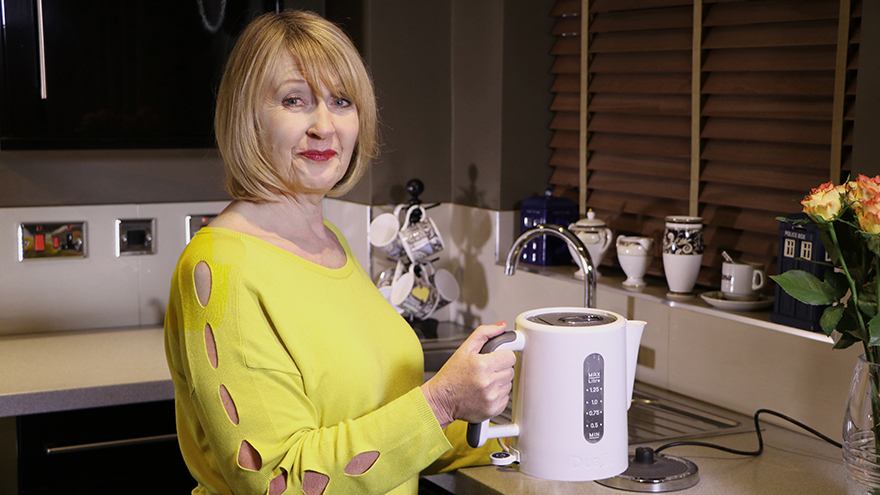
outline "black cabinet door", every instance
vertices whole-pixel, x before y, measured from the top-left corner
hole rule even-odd
[[[216,0],[7,0],[3,3],[5,28],[0,50],[3,77],[0,91],[0,149],[149,148],[213,147],[213,115],[214,99],[224,63],[242,29],[259,13],[276,10],[276,1]]]
[[[18,420],[18,485],[20,495],[41,495],[58,494],[89,495],[119,493],[145,495],[190,493],[196,484],[183,462],[176,437],[174,400],[21,416]]]

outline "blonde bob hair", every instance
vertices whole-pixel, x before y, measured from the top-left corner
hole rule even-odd
[[[357,108],[359,125],[358,138],[351,162],[343,178],[328,192],[328,196],[341,196],[350,190],[362,177],[378,150],[376,101],[371,79],[358,52],[350,40],[337,26],[313,13],[301,11],[285,11],[278,13],[267,13],[254,20],[241,34],[228,60],[219,89],[215,117],[215,133],[226,171],[226,188],[232,199],[256,201],[273,201],[280,195],[297,195],[301,186],[293,182],[284,164],[273,163],[259,119],[259,110],[280,61],[285,53],[291,55],[313,92],[322,85],[339,96],[350,100]]]

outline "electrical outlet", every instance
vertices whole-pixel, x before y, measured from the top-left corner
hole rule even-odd
[[[83,258],[87,257],[86,222],[49,223],[20,223],[18,230],[19,261],[39,259]]]
[[[208,215],[187,215],[185,218],[186,242],[188,244],[197,231],[212,221],[217,215],[213,214]]]
[[[116,256],[154,254],[156,251],[156,219],[132,219],[126,220],[116,219]]]

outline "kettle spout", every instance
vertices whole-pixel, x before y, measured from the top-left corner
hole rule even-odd
[[[627,373],[626,377],[627,391],[627,410],[631,406],[638,354],[641,339],[646,322],[638,320],[627,320],[626,327],[626,351]]]

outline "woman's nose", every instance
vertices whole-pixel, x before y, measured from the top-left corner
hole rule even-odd
[[[314,109],[312,112],[312,121],[308,132],[313,137],[319,139],[324,139],[331,135],[334,131],[334,128],[332,118],[332,113],[324,102],[320,102]]]

